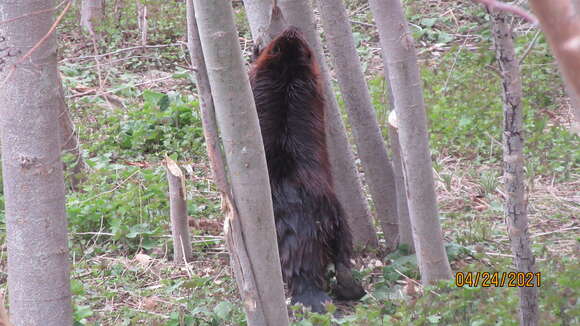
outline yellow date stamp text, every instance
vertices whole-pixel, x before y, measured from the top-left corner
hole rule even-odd
[[[455,275],[455,285],[458,287],[479,287],[477,286],[486,287],[541,287],[541,272],[534,273],[528,272],[529,273],[517,272],[457,272]]]

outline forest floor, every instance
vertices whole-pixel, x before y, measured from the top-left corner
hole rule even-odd
[[[76,325],[245,325],[244,315],[224,246],[219,196],[212,184],[204,144],[197,94],[186,48],[185,11],[183,2],[150,1],[148,42],[141,47],[134,2],[116,13],[110,5],[101,31],[102,39],[94,42],[80,31],[77,8],[68,13],[59,29],[60,68],[71,113],[76,126],[87,170],[81,192],[69,191],[67,198]],[[406,1],[408,18],[417,43],[425,94],[440,215],[450,261],[454,272],[508,272],[514,270],[503,212],[501,90],[487,13],[470,1]],[[517,53],[521,58],[525,100],[526,168],[531,239],[542,281],[540,288],[540,311],[543,325],[571,325],[580,323],[579,282],[580,149],[578,136],[571,132],[571,111],[547,43],[536,29],[515,18],[513,22],[517,35]],[[402,248],[384,257],[380,250],[357,258],[356,271],[369,293],[359,303],[337,303],[335,314],[318,315],[292,308],[293,325],[517,325],[518,289],[505,287],[458,287],[451,281],[428,287],[420,286],[416,258]],[[378,37],[366,1],[350,0],[349,5],[354,35],[377,113],[385,138],[388,109]],[[184,267],[173,264],[165,170],[162,159],[167,155],[178,161],[187,173],[188,205],[195,259]],[[240,39],[246,58],[251,50],[251,38],[240,2],[235,3]],[[6,290],[6,255],[4,213],[0,211],[0,291]],[[65,162],[72,165],[74,158],[67,153]],[[0,190],[0,209],[5,200]]]

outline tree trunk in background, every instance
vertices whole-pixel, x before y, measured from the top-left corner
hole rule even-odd
[[[82,155],[78,141],[76,130],[70,115],[66,101],[62,84],[62,80],[59,75],[57,84],[59,88],[59,117],[61,141],[61,147],[63,152],[67,152],[72,154],[76,161],[71,165],[70,180],[72,191],[78,191],[81,184],[84,180],[83,172],[86,167]]]
[[[573,128],[575,133],[580,134],[580,74],[578,73],[580,70],[580,0],[555,0],[551,1],[537,0],[530,0],[529,2],[537,17],[553,52],[559,64],[561,72],[567,85],[567,90],[571,99],[575,121]]]
[[[377,24],[383,50],[388,66],[389,78],[393,93],[399,129],[399,141],[401,146],[403,170],[410,218],[414,233],[413,237],[423,283],[427,284],[437,280],[451,278],[451,270],[443,244],[442,232],[439,220],[432,165],[428,140],[426,115],[418,64],[413,40],[407,26],[400,0],[370,0],[369,3]]]
[[[391,111],[388,118],[388,132],[391,148],[396,186],[397,194],[397,203],[399,223],[399,244],[404,244],[408,246],[411,252],[415,252],[412,230],[409,214],[403,171],[400,145],[399,140],[397,119],[395,111]]]
[[[0,22],[38,11],[34,19],[20,19],[0,26],[0,34],[7,39],[6,46],[21,50],[21,55],[9,59],[0,77],[0,124],[4,191],[6,202],[7,245],[8,257],[8,282],[11,317],[14,326],[63,326],[72,325],[72,316],[67,239],[67,221],[65,209],[65,191],[61,157],[58,115],[60,105],[57,63],[56,37],[53,33],[43,43],[37,44],[49,31],[54,21],[52,11],[45,11],[55,6],[54,1],[20,0],[0,3]],[[29,52],[33,47],[38,47],[25,59],[21,59],[24,54]]]
[[[82,0],[81,7],[81,25],[84,31],[89,33],[98,39],[98,32],[97,30],[100,24],[103,20],[104,12],[104,0]]]
[[[123,10],[125,7],[125,0],[115,0],[114,7],[114,14],[117,28],[121,28],[121,21],[123,14]]]
[[[215,1],[195,0],[194,6],[211,88],[216,109],[217,122],[220,128],[232,190],[231,203],[233,210],[226,223],[230,228],[227,235],[232,262],[248,318],[249,325],[277,325],[284,326],[289,324],[282,279],[270,188],[265,155],[259,125],[257,113],[247,75],[244,68],[230,1],[224,0]]]
[[[138,13],[138,25],[141,36],[141,43],[142,47],[147,45],[148,33],[148,10],[147,5],[140,0],[136,0],[137,9]]]
[[[358,152],[365,172],[365,178],[368,184],[375,208],[377,218],[380,222],[385,238],[387,251],[393,251],[398,245],[398,223],[396,189],[393,170],[378,123],[376,115],[357,53],[350,24],[347,15],[345,6],[342,0],[317,0],[326,37],[326,42],[334,60],[334,66],[343,98],[345,102]]]
[[[317,57],[320,67],[323,84],[323,90],[326,95],[326,103],[325,107],[328,151],[331,164],[335,190],[338,198],[346,212],[349,226],[352,231],[355,248],[375,248],[378,244],[376,233],[368,206],[354,162],[354,157],[346,136],[346,132],[332,87],[330,78],[314,20],[312,9],[306,0],[278,0],[278,5],[281,9],[287,22],[301,29]],[[268,27],[272,4],[272,0],[244,0],[253,37],[255,41]]]
[[[166,170],[169,188],[170,210],[171,226],[174,250],[174,262],[180,264],[189,262],[193,259],[191,243],[189,232],[186,197],[185,178],[181,169],[175,161],[168,157],[165,158]]]
[[[506,16],[501,12],[491,12],[492,24],[496,54],[503,80],[504,135],[503,139],[504,145],[504,173],[506,201],[505,208],[508,225],[508,230],[514,256],[517,272],[526,273],[535,273],[534,258],[531,249],[528,231],[527,202],[525,185],[523,149],[524,145],[522,119],[523,108],[522,99],[522,88],[518,63],[515,53],[512,30],[506,21]],[[537,287],[520,287],[520,325],[532,326],[538,324]]]

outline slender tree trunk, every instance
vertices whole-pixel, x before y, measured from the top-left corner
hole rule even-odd
[[[187,0],[187,17],[188,47],[195,73],[196,85],[200,98],[202,122],[207,151],[210,162],[210,166],[214,182],[221,194],[229,194],[230,190],[228,185],[223,156],[219,143],[219,136],[216,119],[214,103],[205,61],[203,54],[193,3],[193,0]]]
[[[146,4],[141,1],[143,0],[136,0],[136,2],[138,13],[138,25],[141,36],[141,43],[142,47],[147,45],[148,33],[148,8]]]
[[[223,155],[219,143],[219,137],[213,99],[202,48],[192,0],[187,0],[188,44],[190,54],[195,70],[198,91],[201,99],[202,121],[207,150],[214,182],[222,198],[222,209],[227,217],[224,225],[227,244],[232,257],[231,262],[241,296],[242,296],[250,325],[265,325],[265,316],[261,313],[262,309],[256,309],[255,302],[260,302],[255,276],[251,269],[251,261],[241,233],[242,227],[238,210],[232,197],[232,191],[227,179]]]
[[[554,0],[550,1],[538,0],[529,0],[530,4],[539,19],[542,28],[558,62],[567,87],[567,90],[571,98],[576,125],[575,132],[580,133],[580,74],[578,73],[580,70],[580,0]]]
[[[168,157],[166,159],[166,170],[169,187],[170,209],[171,226],[174,250],[174,262],[181,264],[192,261],[193,258],[189,230],[187,210],[186,195],[185,178],[181,169],[175,161]]]
[[[352,231],[354,246],[360,248],[376,248],[378,243],[367,201],[363,193],[361,183],[354,162],[354,157],[346,135],[346,131],[340,115],[339,107],[333,92],[330,78],[314,20],[312,9],[306,0],[278,0],[278,4],[289,24],[300,27],[317,56],[320,67],[322,79],[324,80],[323,90],[326,95],[326,105],[325,109],[327,125],[326,127],[328,148],[334,182],[334,187],[338,198],[345,210],[348,218],[348,224]],[[254,41],[258,38],[261,33],[267,29],[273,1],[267,0],[247,0],[243,2],[246,7]]]
[[[58,114],[60,106],[55,34],[48,36],[44,42],[38,43],[48,33],[54,21],[53,12],[45,10],[55,7],[54,1],[22,0],[0,3],[0,22],[31,13],[46,11],[35,15],[35,19],[18,19],[7,24],[0,25],[0,34],[7,39],[6,46],[20,51],[20,55],[9,58],[4,70],[0,75],[0,123],[4,192],[6,200],[7,246],[8,254],[8,282],[11,317],[14,326],[61,326],[72,325],[72,316],[67,239],[67,221],[65,209],[65,191],[61,158]],[[23,59],[26,52],[31,54]]]
[[[514,48],[512,30],[506,21],[506,16],[501,12],[492,12],[494,41],[496,50],[496,54],[503,80],[504,122],[504,177],[506,189],[506,202],[505,207],[508,225],[508,229],[515,261],[517,272],[526,273],[535,273],[535,259],[532,253],[528,231],[527,202],[525,184],[523,148],[524,144],[522,120],[523,107],[522,100],[522,88],[518,63]],[[533,326],[538,324],[537,287],[520,287],[520,325]]]
[[[358,151],[365,173],[365,178],[368,184],[375,208],[377,218],[380,222],[385,238],[387,250],[392,252],[398,245],[398,222],[396,188],[393,170],[378,123],[376,115],[359,60],[343,0],[318,0],[319,7],[326,36],[326,42],[334,60],[334,65],[340,87],[346,106]]]
[[[399,140],[401,147],[402,161],[407,199],[416,251],[423,283],[427,284],[440,279],[450,279],[451,271],[443,244],[442,232],[439,220],[432,165],[428,140],[426,116],[418,65],[415,51],[414,42],[407,26],[400,0],[369,0],[370,6],[378,28],[384,55],[387,62],[390,82],[393,92],[399,130]]]
[[[84,30],[89,33],[94,37],[98,38],[98,28],[103,19],[104,11],[104,0],[82,0],[81,7],[81,25]]]
[[[80,185],[84,180],[83,171],[87,168],[83,159],[78,140],[78,136],[75,127],[71,118],[65,98],[63,87],[59,87],[59,122],[61,130],[61,147],[63,152],[71,153],[75,159],[75,162],[71,165],[70,178],[71,187],[73,191],[79,191]],[[58,85],[62,85],[62,80],[59,74],[58,79]],[[65,167],[66,170],[69,167]]]
[[[116,25],[119,29],[121,26],[121,20],[123,16],[123,11],[125,8],[125,0],[115,0],[114,9],[114,13],[116,24]]]
[[[415,251],[411,223],[409,215],[405,185],[401,154],[401,150],[399,140],[397,119],[395,110],[390,112],[388,120],[388,131],[392,155],[397,194],[397,202],[399,222],[399,243],[407,245],[412,253]]]
[[[289,324],[285,301],[274,220],[272,203],[266,162],[257,114],[248,78],[243,65],[237,32],[234,25],[233,12],[230,1],[226,0],[213,1],[195,0],[194,4],[201,42],[216,110],[217,121],[221,132],[231,185],[232,196],[230,204],[234,210],[226,223],[230,228],[227,236],[238,285],[241,291],[246,309],[249,325],[259,325],[284,326]],[[250,286],[255,286],[257,291],[247,291]]]

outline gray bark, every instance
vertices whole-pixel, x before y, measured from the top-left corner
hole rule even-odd
[[[218,125],[221,133],[231,186],[232,198],[230,205],[234,210],[226,224],[231,228],[228,242],[232,251],[232,262],[247,313],[249,325],[278,325],[283,326],[289,324],[285,301],[274,220],[272,202],[266,162],[257,114],[248,78],[244,68],[230,1],[216,1],[194,0],[194,6],[211,88],[214,100]],[[257,295],[244,295],[253,292],[251,286],[255,286]],[[237,250],[241,251],[243,255],[236,255]]]
[[[407,26],[400,0],[370,0],[369,3],[377,24],[381,43],[388,67],[390,84],[392,88],[399,129],[399,140],[401,148],[404,177],[409,212],[413,233],[413,237],[423,283],[427,284],[440,279],[450,279],[451,271],[443,244],[442,232],[439,220],[430,151],[428,142],[426,114],[414,42]]]
[[[104,10],[104,0],[82,0],[81,7],[81,25],[84,30],[94,36],[98,36],[98,32],[97,30],[100,24],[103,20]]]
[[[395,111],[391,111],[388,120],[388,132],[391,148],[397,194],[397,203],[399,223],[399,244],[404,244],[409,246],[411,252],[415,251],[411,224],[410,220],[405,187],[400,145],[399,140],[397,120]]]
[[[8,47],[20,50],[20,55],[10,58],[0,77],[0,125],[4,190],[6,201],[6,212],[8,263],[8,283],[12,324],[16,326],[61,326],[72,325],[72,316],[67,239],[67,221],[65,209],[65,191],[61,158],[58,114],[60,106],[55,34],[50,35],[43,43],[38,43],[49,31],[54,21],[52,12],[38,13],[34,19],[19,19],[7,24],[0,25],[0,35],[6,37]],[[2,21],[55,7],[54,1],[20,0],[0,2],[0,21]],[[21,59],[25,53],[31,53],[27,58]]]
[[[380,222],[384,235],[387,251],[392,251],[397,247],[399,235],[398,230],[397,197],[393,170],[378,123],[377,119],[358,56],[347,15],[345,6],[342,0],[318,0],[321,18],[326,36],[326,41],[334,62],[334,66],[339,84],[346,106],[354,137],[370,191],[373,200],[377,218]]]
[[[307,0],[278,0],[278,5],[281,9],[288,23],[301,29],[316,55],[320,68],[326,102],[325,112],[327,120],[326,132],[329,156],[331,163],[335,191],[346,212],[349,226],[352,230],[354,246],[358,248],[376,248],[378,243],[367,201],[363,193],[360,179],[354,163],[354,157],[346,135],[346,131],[340,113],[337,101],[332,88],[330,77],[323,53],[311,8]],[[244,0],[254,40],[258,38],[268,27],[272,1],[268,0]]]
[[[223,155],[219,143],[219,137],[213,99],[202,48],[192,0],[187,0],[188,44],[190,54],[195,71],[197,86],[201,101],[202,121],[207,150],[214,182],[222,198],[222,209],[226,216],[224,226],[227,245],[232,257],[231,263],[241,296],[244,300],[244,305],[251,325],[265,325],[265,317],[253,302],[260,302],[255,276],[251,269],[251,261],[241,233],[242,227],[238,210],[235,206],[230,186],[227,179]]]
[[[83,172],[86,167],[81,152],[78,140],[78,136],[69,112],[63,88],[59,87],[59,120],[61,131],[61,147],[63,152],[71,153],[75,159],[75,162],[71,165],[70,178],[71,186],[73,191],[78,191],[81,184],[84,180]],[[62,81],[59,75],[58,81],[58,85],[62,85]]]
[[[171,226],[174,250],[174,262],[179,263],[186,263],[192,261],[193,258],[189,230],[187,210],[186,196],[185,177],[181,169],[175,161],[168,157],[166,159],[166,169],[169,188]]]
[[[192,0],[187,0],[187,17],[188,47],[192,63],[195,73],[196,85],[200,99],[202,118],[202,122],[207,151],[210,162],[210,166],[214,182],[221,193],[226,194],[230,193],[225,170],[225,165],[219,142],[219,133],[217,128],[217,124],[214,105],[206,64],[203,54],[199,32]]]
[[[141,36],[141,45],[143,46],[147,45],[148,33],[148,8],[146,4],[141,1],[143,0],[136,0],[137,9],[138,13],[138,25]]]
[[[116,24],[116,25],[119,29],[121,26],[121,21],[125,7],[125,0],[115,0],[114,7],[114,13]]]
[[[492,24],[496,55],[502,75],[504,111],[504,135],[503,139],[504,147],[504,176],[506,191],[505,213],[507,218],[509,235],[517,271],[524,273],[535,273],[535,259],[531,250],[528,228],[527,204],[524,169],[524,158],[523,154],[524,142],[522,120],[523,107],[522,100],[522,88],[519,68],[515,53],[511,26],[506,21],[506,16],[501,12],[492,12],[493,25]],[[520,287],[520,325],[533,326],[538,324],[538,304],[537,300],[538,292],[536,287]]]

